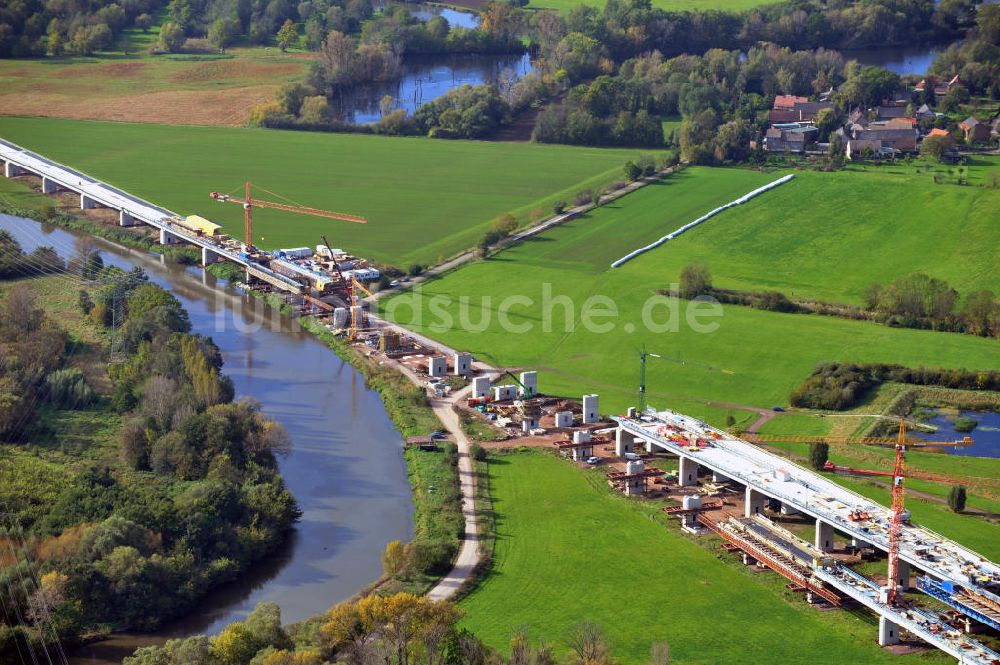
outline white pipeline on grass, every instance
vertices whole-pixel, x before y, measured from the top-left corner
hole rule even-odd
[[[733,206],[740,205],[765,192],[789,181],[794,178],[794,174],[789,174],[750,192],[724,205],[719,207],[663,237],[651,244],[636,250],[613,262],[610,267],[616,268],[645,252],[652,250],[666,242],[675,238],[690,229],[700,224],[721,212]]]

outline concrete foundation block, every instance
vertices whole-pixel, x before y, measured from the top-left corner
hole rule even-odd
[[[888,646],[900,643],[899,626],[884,616],[879,617],[879,629],[878,644],[881,646]]]

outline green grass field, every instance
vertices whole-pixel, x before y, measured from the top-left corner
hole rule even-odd
[[[785,263],[795,263],[814,286],[809,292],[845,297],[849,291],[839,286],[860,269],[880,278],[919,268],[927,262],[927,253],[909,257],[907,266],[880,267],[878,248],[853,246],[867,255],[856,261],[840,248],[832,231],[810,251],[791,241],[768,251],[762,227],[781,219],[782,201],[795,200],[795,191],[818,192],[827,187],[824,174],[808,174],[737,209],[727,211],[681,237],[612,271],[610,261],[780,175],[728,169],[690,169],[487,260],[475,263],[422,287],[418,323],[413,315],[414,295],[402,295],[387,303],[387,315],[497,365],[539,368],[541,391],[552,394],[601,393],[603,412],[614,412],[634,403],[639,376],[638,350],[642,345],[669,358],[648,361],[648,396],[652,405],[675,408],[723,424],[726,402],[767,407],[786,403],[789,392],[820,362],[835,360],[896,362],[914,366],[992,367],[1000,347],[996,341],[962,335],[900,329],[827,317],[771,313],[742,307],[724,307],[715,332],[699,333],[686,323],[686,301],[679,301],[678,331],[657,332],[644,325],[643,312],[654,292],[677,281],[680,267],[707,250],[712,237],[721,243],[712,253],[721,285],[734,285],[721,276],[752,268],[742,280],[749,287]],[[593,296],[611,298],[618,316],[592,320],[611,329],[603,333],[584,328],[580,316],[584,303]],[[978,267],[988,272],[989,260],[971,257],[956,269],[966,268],[968,277],[947,271],[960,288],[970,288]],[[985,237],[997,241],[998,227],[972,217],[961,224]],[[507,297],[532,298],[532,302],[507,300],[506,313],[513,326],[531,326],[527,332],[504,332],[499,316]],[[564,320],[566,308],[554,299],[567,295],[573,306],[570,334]],[[865,188],[864,175],[851,173],[845,190]],[[949,245],[924,231],[925,242],[937,252]],[[654,323],[668,321],[667,309],[657,306],[650,310]],[[978,278],[978,285],[996,284],[996,272]],[[978,197],[985,190],[957,189],[960,193]],[[828,187],[834,191],[842,177],[835,173]],[[804,241],[815,234],[803,230],[798,237]],[[743,251],[743,244],[753,244],[755,251]],[[751,254],[765,267],[754,267]],[[469,305],[461,317],[463,297]],[[950,213],[948,224],[959,218]]]
[[[201,214],[223,223],[228,232],[242,236],[242,209],[210,200],[209,191],[235,192],[246,179],[303,205],[366,216],[370,223],[363,225],[260,209],[255,213],[255,242],[266,248],[317,245],[325,232],[332,244],[364,256],[405,267],[413,262],[432,263],[474,245],[495,216],[509,211],[525,219],[535,206],[550,212],[554,200],[571,200],[576,192],[620,178],[623,163],[638,156],[637,151],[526,144],[495,143],[263,130],[86,122],[66,120],[0,117],[0,136],[183,214]],[[259,190],[260,198],[276,198]]]
[[[624,665],[638,665],[648,662],[650,644],[664,639],[670,644],[671,662],[689,664],[750,663],[942,663],[948,660],[937,652],[898,657],[875,646],[876,622],[864,613],[817,612],[782,587],[786,581],[773,573],[750,573],[717,547],[681,534],[674,523],[667,527],[657,505],[631,502],[610,493],[600,472],[581,469],[553,457],[537,454],[496,456],[490,466],[498,534],[493,568],[477,589],[460,604],[468,612],[463,623],[493,646],[504,649],[515,629],[524,626],[533,640],[553,643],[560,652],[566,650],[566,637],[574,624],[584,619],[600,622],[609,638],[613,653]],[[789,626],[794,626],[797,639],[789,639]]]

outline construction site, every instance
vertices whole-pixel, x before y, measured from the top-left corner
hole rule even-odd
[[[370,315],[366,308],[374,295],[369,286],[384,274],[368,261],[332,245],[324,235],[318,245],[265,251],[253,245],[253,208],[268,208],[356,223],[367,223],[360,217],[256,198],[248,182],[240,195],[205,192],[215,202],[240,204],[246,213],[243,239],[222,234],[220,226],[201,216],[183,216],[154,206],[10,144],[2,144],[7,177],[28,173],[42,177],[42,192],[78,191],[82,209],[102,206],[118,210],[121,227],[143,223],[158,229],[162,245],[185,243],[201,249],[203,266],[226,259],[242,267],[246,288],[279,293],[303,315],[313,317],[332,333],[345,336],[370,361],[394,366],[466,419],[477,420],[496,435],[482,445],[488,448],[541,447],[606,477],[609,487],[635,501],[655,502],[692,537],[720,536],[726,550],[749,567],[774,571],[818,610],[864,608],[878,617],[878,645],[891,648],[919,643],[939,649],[963,663],[1000,664],[1000,566],[964,546],[911,522],[905,503],[906,451],[914,446],[947,447],[972,446],[972,439],[930,442],[909,438],[902,418],[896,438],[784,437],[790,442],[891,447],[895,452],[893,471],[865,470],[826,462],[826,472],[881,476],[891,483],[892,506],[882,506],[759,445],[776,440],[760,434],[737,435],[673,411],[645,407],[645,357],[660,355],[640,352],[639,404],[622,416],[603,417],[598,394],[583,394],[579,400],[541,394],[538,372],[496,369],[477,362],[471,353],[448,348]],[[864,573],[864,564],[885,561],[885,576]],[[433,445],[434,436],[413,443]]]

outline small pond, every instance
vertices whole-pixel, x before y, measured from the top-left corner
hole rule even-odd
[[[452,28],[459,27],[471,29],[475,28],[479,25],[480,19],[479,15],[473,12],[463,11],[432,5],[418,5],[415,7],[405,5],[411,16],[422,21],[428,21],[437,16],[443,17]]]
[[[487,83],[498,83],[507,72],[519,79],[532,70],[532,66],[529,54],[488,55],[455,54],[407,57],[402,66],[403,74],[399,79],[360,86],[346,92],[333,102],[341,119],[358,124],[369,124],[377,122],[381,117],[380,103],[383,97],[390,96],[394,101],[393,110],[405,109],[409,115],[418,107],[466,84],[475,86]]]
[[[1000,458],[1000,414],[992,412],[986,412],[964,411],[961,416],[971,418],[979,423],[972,432],[959,432],[954,429],[955,416],[939,413],[931,419],[923,421],[938,427],[937,431],[930,434],[916,432],[914,435],[925,439],[942,440],[957,440],[969,435],[974,441],[974,445],[970,447],[949,449],[955,455]]]

